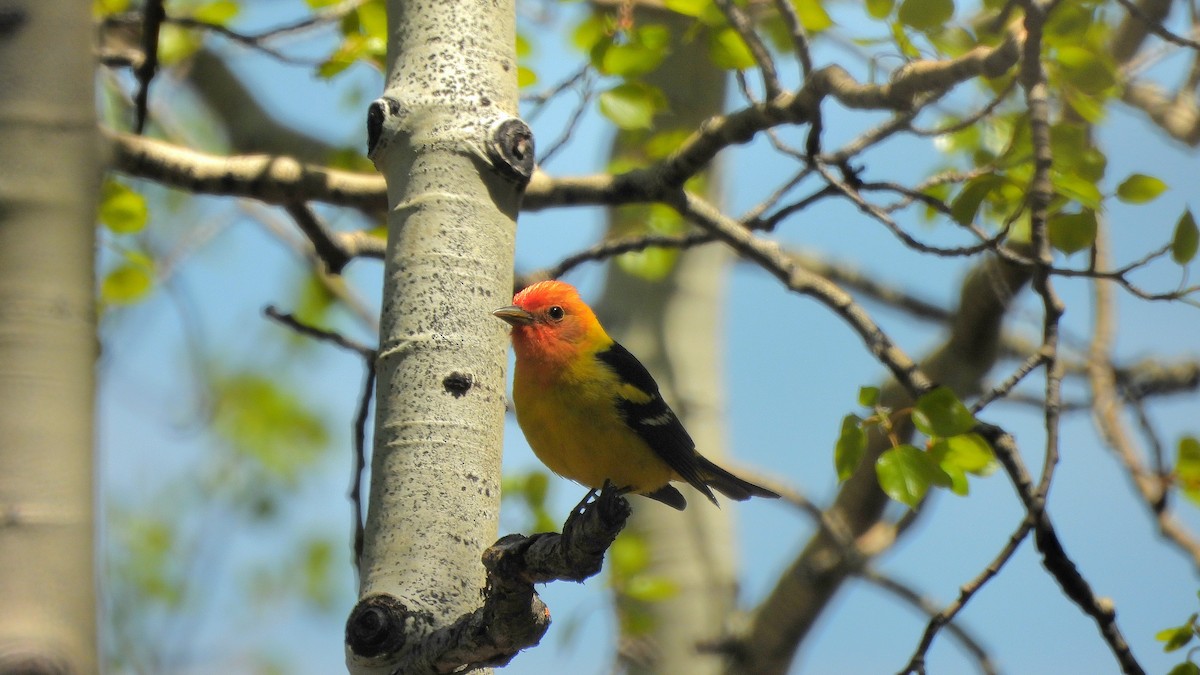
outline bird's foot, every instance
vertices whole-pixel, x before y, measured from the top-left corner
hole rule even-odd
[[[629,504],[624,495],[632,491],[630,487],[617,487],[610,481],[606,480],[603,486],[598,490],[594,488],[590,490],[572,511],[564,525],[564,533],[575,523],[584,520],[589,513],[594,511],[601,521],[608,523],[624,522],[631,511]]]

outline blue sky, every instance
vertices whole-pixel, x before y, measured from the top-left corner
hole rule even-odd
[[[276,357],[286,334],[261,319],[261,307],[272,302],[286,309],[302,267],[292,254],[228,200],[207,200],[205,218],[230,222],[210,247],[179,268],[174,296],[161,293],[107,323],[99,424],[105,489],[121,502],[163,504],[173,500],[155,486],[185,486],[212,441],[188,423],[199,405],[186,371],[184,331],[198,325],[204,346],[247,364]],[[742,464],[773,472],[820,502],[835,494],[832,450],[842,415],[855,410],[856,391],[884,373],[852,331],[828,309],[785,290],[763,271],[741,263],[732,270],[725,317],[729,452]],[[270,605],[225,621],[212,619],[243,607],[241,566],[269,563],[296,538],[317,534],[347,541],[350,424],[362,374],[354,357],[317,345],[303,367],[284,373],[327,418],[336,437],[318,470],[298,486],[279,526],[223,532],[229,514],[216,509],[186,516],[193,532],[217,532],[196,569],[212,582],[202,595],[198,632],[171,642],[187,673],[225,672],[261,645],[293,663],[288,672],[327,673],[342,667],[341,624],[354,596],[349,564],[341,564],[337,608],[327,616],[296,605]],[[1049,507],[1064,543],[1097,594],[1113,598],[1125,636],[1148,672],[1165,672],[1178,658],[1162,654],[1153,634],[1198,610],[1196,571],[1156,537],[1146,510],[1083,414],[1065,418],[1062,458]],[[1027,541],[1002,573],[960,615],[1007,673],[1117,672],[1116,665],[1089,618],[1063,598]],[[879,561],[879,567],[945,603],[997,553],[1022,516],[1019,503],[1002,473],[974,482],[968,499],[939,494],[912,534]],[[789,245],[829,254],[939,303],[950,304],[969,262],[918,255],[850,206],[828,200],[785,223],[777,237]],[[893,673],[905,663],[923,632],[925,619],[875,588],[852,582],[836,599],[799,655],[794,673]],[[1099,133],[1109,157],[1108,189],[1134,170],[1163,177],[1172,189],[1149,206],[1110,205],[1113,248],[1124,262],[1164,242],[1191,196],[1200,165],[1196,153],[1164,139],[1119,107]],[[314,80],[306,70],[237,51],[239,72],[283,120],[349,145],[364,143],[364,107],[381,85],[381,77],[361,67],[330,83]],[[607,672],[614,636],[602,578],[583,584],[551,584],[542,593],[558,621],[541,646],[517,657],[506,673]],[[745,607],[762,598],[811,533],[812,523],[782,503],[725,504],[736,515]],[[1118,355],[1130,361],[1149,354],[1199,358],[1200,311],[1174,304],[1142,302],[1120,292]],[[601,224],[597,208],[525,214],[518,225],[517,269],[541,268],[594,242]],[[790,169],[757,142],[728,152],[728,210],[737,215],[753,205]],[[927,144],[898,139],[866,158],[868,179],[913,180],[941,162]],[[608,140],[603,122],[595,114],[585,117],[572,146],[548,167],[556,175],[599,171]],[[981,416],[1014,432],[1032,471],[1039,471],[1045,432],[1033,408],[998,402]],[[938,341],[939,329],[867,302],[872,315],[910,355],[918,356]],[[1151,413],[1170,447],[1184,433],[1199,434],[1197,397],[1193,395],[1156,401]],[[550,31],[540,31],[534,61],[542,83],[554,83],[575,69],[579,57]],[[1090,318],[1089,287],[1083,281],[1054,281],[1069,309],[1063,326],[1076,345],[1087,335]],[[931,673],[969,672],[969,662],[943,631],[930,654]],[[826,108],[826,148],[864,129],[865,115]],[[505,469],[521,471],[537,464],[511,419],[505,434]],[[300,4],[278,0],[243,16],[246,29],[272,25],[295,13]],[[378,301],[379,263],[358,261],[347,273],[366,298]],[[1040,304],[1028,293],[1020,299],[1013,330],[1037,336]],[[533,126],[539,139],[555,139],[574,102],[550,108]],[[602,267],[590,263],[565,277],[594,299],[603,280]],[[864,66],[828,44],[815,50],[816,63],[841,62],[862,78]],[[554,480],[555,512],[565,514],[582,493],[576,485]],[[1174,288],[1179,271],[1165,264],[1138,280],[1155,289]],[[907,221],[911,232],[936,243],[947,230]],[[581,620],[589,638],[563,641],[563,625]],[[1195,507],[1178,501],[1178,514],[1199,529]],[[1040,372],[1025,383],[1034,394],[1043,385]],[[1002,379],[1016,364],[1002,363],[992,380]],[[181,305],[191,314],[190,324],[180,323]],[[304,106],[285,103],[302,94]],[[837,14],[843,25],[859,19]]]

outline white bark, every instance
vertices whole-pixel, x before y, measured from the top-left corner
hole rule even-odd
[[[96,672],[96,656],[93,551],[92,416],[96,346],[93,296],[95,204],[99,179],[95,119],[90,4],[73,0],[11,0],[0,6],[0,299],[0,672]]]
[[[385,262],[374,453],[359,598],[390,596],[399,601],[403,640],[368,658],[347,647],[351,672],[366,672],[400,662],[431,630],[445,626],[478,606],[485,575],[479,556],[496,538],[500,491],[500,471],[507,341],[504,327],[489,312],[511,301],[515,220],[523,181],[496,170],[505,166],[490,154],[500,123],[516,116],[515,8],[511,0],[389,0],[389,73],[384,96],[372,106],[373,159],[388,181],[389,239]],[[529,147],[507,146],[518,157],[529,157]]]

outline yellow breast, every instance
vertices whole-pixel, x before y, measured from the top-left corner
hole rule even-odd
[[[607,479],[619,487],[630,487],[636,492],[650,492],[665,485],[672,477],[673,471],[622,421],[613,399],[614,393],[621,385],[607,369],[598,377],[594,371],[581,377],[565,376],[551,383],[540,382],[522,376],[518,362],[513,394],[518,422],[535,454],[553,472],[591,488],[601,488]]]

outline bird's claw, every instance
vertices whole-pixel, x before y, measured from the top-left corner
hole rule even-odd
[[[607,479],[600,489],[594,488],[590,489],[572,511],[564,527],[564,533],[572,522],[583,517],[591,510],[598,510],[600,518],[606,522],[613,522],[628,517],[630,510],[628,502],[623,496],[633,490],[629,487],[618,487]]]

